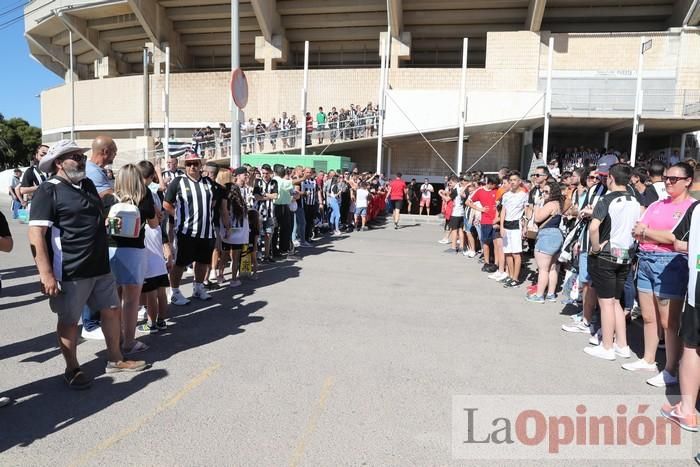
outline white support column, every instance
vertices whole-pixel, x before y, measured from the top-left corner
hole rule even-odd
[[[605,131],[604,136],[604,142],[603,147],[607,149],[609,148],[609,131]]]
[[[388,78],[389,59],[391,42],[391,31],[389,27],[384,44],[380,64],[381,68],[380,73],[379,104],[378,132],[377,145],[377,173],[381,172],[383,145],[384,123],[386,108],[386,90]]]
[[[686,141],[688,133],[682,133],[681,137],[680,152],[679,156],[681,161],[685,161],[685,157]]]
[[[392,167],[392,149],[390,145],[387,149],[387,170],[385,175],[391,180],[392,179],[391,175]],[[378,170],[378,173],[381,173],[381,170]]]
[[[168,44],[165,48],[165,79],[163,95],[164,97],[163,107],[164,115],[164,141],[163,145],[164,155],[167,164],[169,157],[170,115],[169,103],[170,83],[170,47]]]
[[[73,38],[71,29],[68,29],[69,37],[69,68],[70,90],[70,112],[71,116],[70,139],[73,140],[75,139],[75,101],[74,68]]]
[[[464,129],[466,122],[466,94],[467,72],[467,60],[468,38],[464,38],[463,41],[462,68],[460,92],[459,127],[458,152],[456,168],[458,176],[462,173],[463,163],[464,137]]]
[[[230,168],[238,168],[241,164],[240,126],[240,110],[236,105],[231,97],[231,131]],[[239,38],[240,34],[239,6],[239,0],[232,0],[231,5],[231,72],[240,67],[240,42]]]
[[[632,133],[632,140],[630,154],[630,164],[634,167],[636,162],[637,142],[639,131],[640,120],[642,111],[642,101],[643,97],[642,84],[643,62],[644,58],[644,50],[646,39],[646,37],[642,36],[640,42],[638,71],[637,75],[635,101],[634,119]]]
[[[307,102],[308,76],[309,48],[309,41],[305,41],[304,58],[304,64],[303,85],[301,99],[302,116],[300,120],[302,126],[301,141],[301,149],[300,153],[303,157],[306,153],[306,137],[307,131],[306,124]]]
[[[552,93],[552,75],[554,40],[553,36],[550,36],[548,43],[548,58],[547,81],[546,88],[545,111],[545,117],[543,135],[543,144],[542,151],[544,164],[545,163],[546,165],[548,158],[549,132],[550,128]]]

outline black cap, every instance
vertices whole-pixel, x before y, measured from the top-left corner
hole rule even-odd
[[[235,175],[239,175],[248,173],[247,169],[244,167],[239,167],[235,169],[234,173]]]

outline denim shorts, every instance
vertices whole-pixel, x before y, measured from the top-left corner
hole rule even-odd
[[[359,217],[366,216],[367,214],[367,209],[366,207],[360,208],[355,207],[355,216],[361,216]]]
[[[539,230],[536,240],[535,251],[538,252],[553,256],[557,255],[561,250],[563,243],[563,234],[556,226]]]
[[[495,237],[495,232],[492,224],[481,224],[480,230],[481,234],[479,238],[482,243],[492,244]]]
[[[687,256],[676,252],[664,253],[639,251],[638,256],[639,260],[637,272],[637,288],[639,292],[652,293],[662,299],[684,300],[686,294],[688,281],[688,267]]]
[[[591,278],[588,269],[588,252],[581,250],[579,254],[578,271],[578,279],[579,283],[585,283],[587,284],[591,282]]]
[[[117,285],[143,285],[145,279],[146,267],[146,249],[122,247],[117,248],[111,247],[109,249],[110,266]]]

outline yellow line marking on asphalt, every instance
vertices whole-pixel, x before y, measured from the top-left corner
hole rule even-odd
[[[154,411],[138,419],[131,425],[103,441],[98,445],[80,458],[74,463],[69,465],[75,467],[84,465],[93,458],[110,448],[128,436],[134,433],[162,412],[176,405],[179,401],[209,378],[222,364],[216,363],[203,371],[198,375],[191,379],[182,389],[159,405]]]
[[[304,432],[300,438],[294,451],[290,463],[290,467],[297,467],[303,456],[307,443],[317,428],[318,422],[326,406],[326,402],[332,387],[334,384],[334,377],[330,376],[325,379],[325,380],[321,390],[319,400],[311,416]]]

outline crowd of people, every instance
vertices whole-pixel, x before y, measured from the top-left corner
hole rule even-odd
[[[435,188],[430,182],[405,184],[399,172],[394,179],[358,170],[325,173],[311,167],[275,165],[220,167],[192,151],[183,157],[184,171],[177,158],[170,158],[165,169],[146,160],[123,166],[112,180],[106,171],[118,153],[113,139],[103,135],[94,140],[89,160],[85,154],[88,150],[67,139],[37,150],[34,163],[12,190],[29,209],[29,238],[43,290],[58,320],[57,333],[66,366],[64,376],[69,388],[89,388],[92,378],[82,370],[77,357],[77,338],[104,339],[107,349],[106,372],[133,372],[148,368],[147,361],[129,359],[149,349],[138,337],[139,333],[157,333],[167,328],[169,307],[191,303],[181,289],[183,274],[190,269],[194,276],[191,299],[207,301],[213,288],[242,286],[242,279],[257,280],[259,263],[274,263],[308,247],[325,234],[367,230],[368,205],[374,198],[386,203],[397,230],[404,202],[429,210]],[[556,165],[539,165],[528,177],[504,167],[497,174],[469,173],[445,177],[445,188],[438,191],[447,233],[440,243],[451,245],[447,252],[483,262],[482,270],[508,290],[524,287],[527,274],[526,254],[533,256],[536,269],[524,298],[532,305],[561,301],[580,310],[561,329],[589,336],[586,355],[610,361],[624,359],[623,370],[655,372],[646,382],[656,388],[681,384],[681,402],[661,408],[663,415],[688,430],[698,431],[695,410],[700,384],[700,310],[697,280],[700,270],[700,169],[693,160],[671,164],[655,159],[631,168],[611,150],[573,171],[558,172]],[[642,318],[644,355],[635,360],[628,341],[629,320]],[[4,216],[0,220],[0,251],[12,250],[12,239]],[[665,368],[657,367],[657,351],[665,350]],[[139,326],[139,309],[144,304],[146,316]]]
[[[89,387],[93,379],[82,370],[77,357],[78,337],[104,340],[107,347],[106,373],[140,371],[148,367],[147,361],[129,359],[149,349],[138,337],[142,333],[155,334],[168,328],[168,307],[187,305],[192,299],[207,301],[212,289],[241,287],[243,279],[256,281],[259,263],[273,263],[298,254],[298,248],[313,248],[315,242],[326,235],[367,231],[370,203],[390,197],[392,184],[380,174],[353,171],[317,171],[311,167],[276,165],[221,167],[191,150],[181,161],[172,156],[161,169],[160,162],[143,161],[122,166],[113,178],[106,171],[117,155],[117,145],[109,136],[100,136],[86,149],[67,139],[37,150],[32,166],[25,171],[20,182],[13,189],[29,212],[29,238],[43,291],[49,298],[49,306],[58,318],[57,334],[66,366],[64,376],[69,387],[79,390]],[[0,218],[0,251],[12,249],[12,239],[5,217]],[[181,288],[186,270],[194,274],[190,298]],[[90,159],[84,154],[91,148]]]
[[[375,136],[378,126],[379,107],[370,102],[365,106],[352,104],[347,108],[338,109],[334,106],[327,112],[320,106],[314,117],[311,112],[307,112],[303,122],[298,120],[296,115],[288,116],[287,112],[282,112],[281,116],[265,121],[261,118],[250,118],[240,124],[241,147],[245,154],[265,151],[267,147],[273,151],[297,148],[297,139],[301,137],[303,124],[306,128],[305,145],[332,143],[337,141],[350,140]],[[193,150],[207,159],[215,158],[218,143],[222,149],[222,156],[226,155],[231,136],[231,129],[220,123],[218,134],[209,126],[195,130],[192,136]]]
[[[478,259],[489,278],[500,282],[507,289],[527,288],[525,299],[531,304],[561,303],[578,308],[570,323],[562,324],[563,331],[586,334],[590,345],[583,350],[589,356],[610,361],[628,360],[621,369],[654,373],[646,382],[652,386],[663,387],[680,384],[681,400],[677,405],[662,407],[662,414],[687,430],[697,431],[696,406],[700,382],[700,314],[697,281],[700,271],[700,171],[694,159],[670,164],[660,160],[644,161],[633,168],[623,161],[611,149],[572,171],[557,172],[557,163],[537,166],[529,177],[522,177],[518,171],[503,168],[496,175],[473,172],[447,178],[445,189],[439,191],[445,222],[445,237],[438,242],[451,245],[445,252]],[[627,339],[630,320],[642,318],[644,355],[636,359]],[[527,286],[526,256],[534,256],[532,282]],[[665,366],[657,366],[657,351],[665,350]]]

